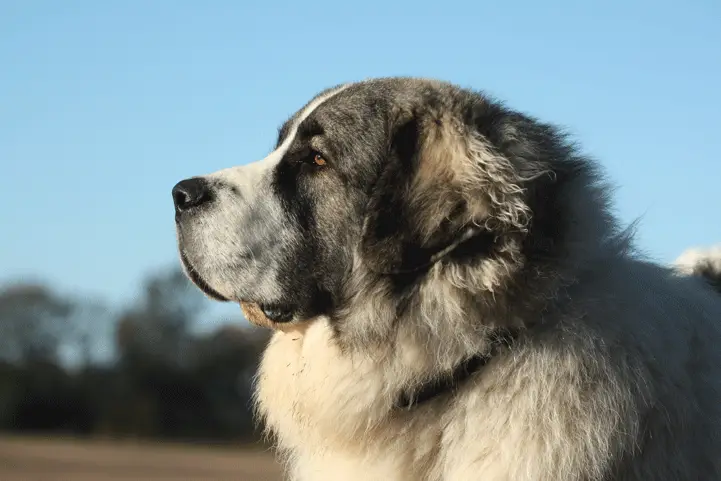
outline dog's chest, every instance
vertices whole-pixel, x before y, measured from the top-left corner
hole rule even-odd
[[[498,385],[473,384],[459,392],[452,403],[426,406],[423,411],[389,414],[389,390],[396,386],[376,364],[367,359],[349,357],[335,348],[328,325],[317,323],[302,333],[276,333],[267,347],[260,368],[257,389],[257,407],[288,458],[293,481],[314,481],[327,479],[401,481],[476,481],[480,471],[499,481],[531,481],[546,441],[532,442],[534,434],[559,431],[550,418],[548,426],[533,426],[546,418],[538,413],[528,413],[529,406],[522,396],[511,395]],[[510,379],[510,384],[522,385]]]
[[[391,428],[392,420],[388,419],[387,385],[379,369],[366,359],[354,359],[342,354],[331,341],[331,332],[327,325],[318,323],[311,326],[303,333],[276,333],[269,344],[260,366],[257,390],[257,405],[269,428],[277,437],[279,447],[290,454],[292,479],[303,480],[328,479],[402,481],[420,479],[415,474],[409,477],[409,457],[418,457],[419,453],[405,452],[390,448],[389,444],[399,445],[397,437],[391,435],[399,427]],[[368,437],[382,441],[370,443]],[[436,437],[427,446],[435,444]]]
[[[380,402],[384,385],[382,375],[368,360],[356,359],[343,355],[332,341],[332,333],[327,324],[320,320],[307,327],[304,332],[276,333],[271,340],[265,352],[260,366],[257,389],[257,404],[270,429],[279,436],[282,444],[293,446],[314,443],[341,442],[345,444],[350,439],[343,439],[344,435],[357,432],[361,424],[372,422],[375,416],[380,416]]]

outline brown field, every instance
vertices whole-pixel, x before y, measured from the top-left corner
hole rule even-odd
[[[281,471],[270,453],[229,447],[200,447],[169,444],[162,444],[27,438],[0,436],[0,481],[177,481],[181,480],[206,481],[281,481]]]

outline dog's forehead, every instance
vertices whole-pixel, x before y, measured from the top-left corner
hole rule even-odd
[[[335,130],[345,130],[350,127],[370,122],[378,122],[388,117],[389,112],[403,108],[410,109],[431,99],[437,99],[448,95],[452,86],[445,82],[432,79],[407,77],[390,77],[373,79],[347,84],[340,85],[321,91],[290,117],[279,129],[278,145],[280,144],[294,128],[302,124],[319,126],[325,131],[331,133]]]
[[[312,125],[323,125],[325,131],[334,127],[346,126],[356,120],[363,118],[367,119],[368,107],[372,105],[376,112],[380,112],[387,103],[387,99],[392,97],[388,95],[387,88],[371,88],[366,81],[336,86],[322,91],[312,98],[292,115],[281,127],[279,131],[279,143],[283,141],[287,135],[297,127]]]
[[[318,105],[307,117],[303,122],[311,128],[316,126],[326,134],[331,136],[335,133],[345,131],[350,128],[369,128],[375,123],[382,122],[387,116],[388,111],[393,108],[395,97],[387,89],[373,88],[363,83],[351,85],[328,98]]]
[[[430,79],[398,77],[372,79],[345,85],[326,98],[313,112],[315,117],[346,115],[351,114],[357,111],[370,108],[374,111],[403,107],[411,107],[423,102],[430,97],[442,96],[447,94],[448,84]],[[324,96],[321,94],[313,100]]]

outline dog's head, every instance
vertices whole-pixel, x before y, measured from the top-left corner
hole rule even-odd
[[[519,276],[532,258],[541,263],[558,254],[579,216],[568,213],[569,193],[561,188],[572,178],[578,178],[585,167],[554,129],[508,109],[478,93],[437,81],[394,77],[349,84],[324,91],[293,115],[281,128],[275,150],[261,161],[182,181],[173,188],[179,249],[187,274],[209,297],[243,303],[251,317],[271,319],[273,326],[302,322],[324,313],[330,316],[348,302],[360,277],[387,281],[388,289],[408,290],[440,265],[450,270],[461,265],[475,268],[474,288],[495,293]],[[603,221],[583,222],[584,235],[604,232]],[[575,196],[575,203],[587,202]],[[592,212],[582,206],[578,212]]]

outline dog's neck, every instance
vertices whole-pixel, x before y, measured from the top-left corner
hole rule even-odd
[[[498,329],[491,334],[489,349],[485,352],[476,354],[460,363],[451,371],[435,377],[419,385],[401,392],[395,403],[395,409],[410,410],[445,395],[452,394],[473,375],[480,371],[495,357],[499,355],[513,344],[518,336],[518,330],[512,329]]]

